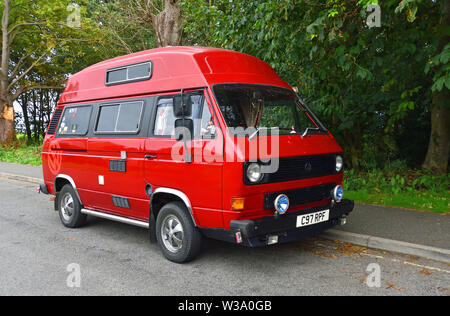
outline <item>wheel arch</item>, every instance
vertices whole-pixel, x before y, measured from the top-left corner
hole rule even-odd
[[[182,202],[185,206],[192,220],[195,227],[197,226],[195,219],[193,215],[192,206],[189,199],[186,194],[178,190],[173,189],[169,188],[158,188],[151,194],[150,205],[150,211],[151,215],[153,214],[155,219],[156,219],[160,209],[166,204],[172,202],[179,201],[177,202]]]
[[[81,205],[83,205],[82,201],[79,195],[75,182],[70,176],[64,174],[60,174],[55,177],[54,182],[54,192],[56,197],[58,197],[59,193],[63,187],[67,184],[70,184],[74,190],[76,194],[79,201],[80,201]],[[55,198],[55,210],[56,208],[58,198]]]
[[[193,215],[192,208],[190,201],[186,194],[178,190],[173,189],[169,188],[165,188],[161,187],[156,189],[152,194],[150,199],[149,208],[149,226],[150,242],[157,242],[156,231],[156,220],[159,213],[162,207],[168,203],[175,202],[180,202],[185,206],[189,216],[190,216],[195,227],[197,227],[197,225]]]

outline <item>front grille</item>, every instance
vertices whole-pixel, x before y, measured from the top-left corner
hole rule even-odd
[[[299,189],[274,193],[269,193],[265,194],[264,203],[264,209],[268,210],[270,209],[274,209],[274,201],[280,194],[284,194],[288,196],[290,201],[290,207],[298,206],[321,201],[325,199],[331,198],[331,193],[333,189],[336,185],[336,182],[327,184]]]
[[[328,154],[324,155],[305,156],[297,157],[290,157],[280,158],[279,163],[279,167],[277,172],[265,174],[262,180],[256,184],[261,184],[281,182],[291,181],[326,176],[336,174],[336,156],[339,154]],[[244,183],[247,185],[255,185],[248,180],[246,176],[246,172],[249,161],[244,166]]]

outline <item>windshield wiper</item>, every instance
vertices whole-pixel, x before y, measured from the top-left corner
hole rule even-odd
[[[268,130],[277,129],[277,127],[265,128],[267,127],[258,127],[256,131],[251,135],[249,136],[248,140],[251,141],[254,137],[258,135],[261,130],[262,129],[266,129]]]
[[[308,127],[308,129],[307,127],[305,131],[302,135],[302,139],[303,138],[308,135],[309,131],[315,131],[313,130],[318,131],[320,131],[320,128],[314,128]]]

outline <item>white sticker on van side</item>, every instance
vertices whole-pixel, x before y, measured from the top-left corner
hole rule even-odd
[[[102,175],[98,176],[99,185],[104,185],[104,176],[100,176]]]

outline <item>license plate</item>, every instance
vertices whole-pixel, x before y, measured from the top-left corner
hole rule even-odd
[[[297,221],[296,228],[308,226],[327,221],[329,220],[329,214],[330,210],[323,210],[323,211],[297,216]]]

